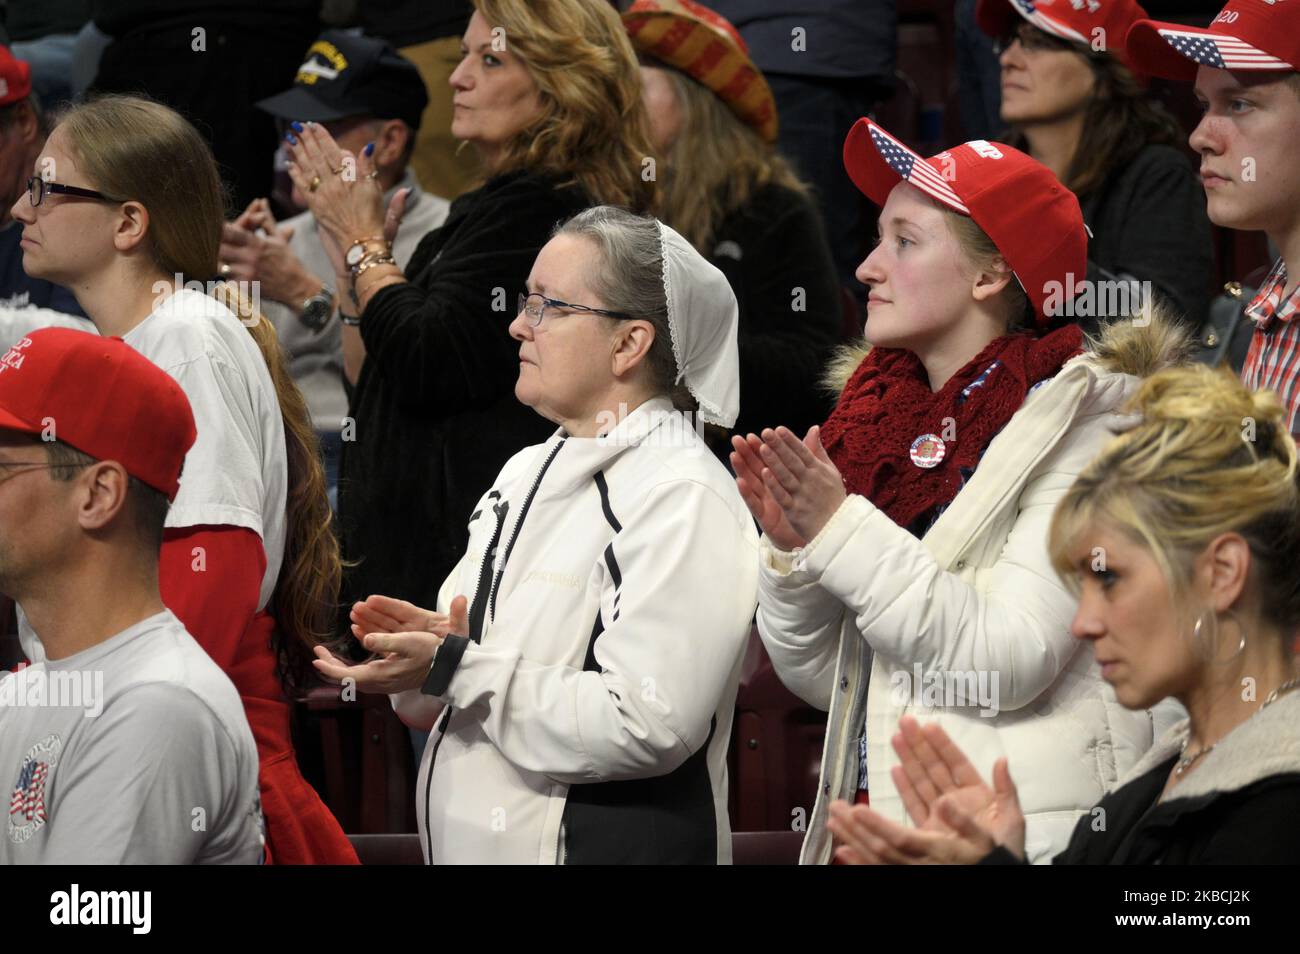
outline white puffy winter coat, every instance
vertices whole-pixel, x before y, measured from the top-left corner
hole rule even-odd
[[[940,723],[988,780],[994,760],[1006,755],[1027,819],[1026,851],[1031,861],[1046,862],[1066,844],[1077,817],[1096,803],[1153,743],[1153,716],[1121,707],[1094,663],[1092,649],[1068,632],[1077,603],[1050,566],[1047,549],[1049,523],[1056,503],[1123,420],[1118,410],[1140,381],[1116,357],[1107,362],[1087,353],[1069,361],[1055,377],[1036,390],[988,446],[974,475],[920,541],[861,496],[852,494],[809,546],[788,554],[762,540],[758,628],[779,675],[792,692],[830,714],[817,801],[808,822],[802,862],[828,863],[833,845],[825,826],[831,799],[854,800],[859,774],[858,740],[866,723],[868,784],[871,807],[899,823],[909,823],[889,772],[899,762],[890,742],[904,713]]]

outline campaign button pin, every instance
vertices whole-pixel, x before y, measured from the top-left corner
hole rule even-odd
[[[927,469],[935,467],[944,459],[946,452],[945,442],[936,434],[924,434],[913,441],[910,450],[910,456],[913,463],[920,468]]]

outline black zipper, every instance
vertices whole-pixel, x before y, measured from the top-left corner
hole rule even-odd
[[[476,643],[481,641],[484,613],[487,606],[492,580],[493,563],[509,508],[509,501],[503,500],[499,503],[493,503],[492,509],[497,519],[495,527],[481,564],[476,587],[474,600],[469,613],[469,638]]]
[[[480,643],[482,635],[483,614],[489,603],[491,615],[495,616],[495,595],[519,531],[546,472],[565,442],[562,438],[551,451],[539,472],[524,502],[504,555],[501,567],[493,580],[492,564],[509,509],[509,501],[504,500],[492,506],[497,522],[487,550],[481,563],[474,601],[469,614],[470,639]],[[438,726],[439,734],[431,754],[425,794],[427,855],[429,863],[433,864],[432,845],[432,828],[430,822],[430,802],[433,772],[438,751],[447,729],[454,708],[448,705]]]
[[[453,709],[454,708],[448,705],[437,729],[439,734],[430,757],[430,766],[426,782],[426,790],[425,794],[426,802],[426,835],[428,864],[433,865],[431,827],[429,815],[430,811],[431,786],[434,767],[439,748],[444,737]]]
[[[500,567],[492,584],[490,598],[490,618],[495,619],[495,607],[496,595],[508,561],[532,502],[548,469],[565,442],[562,438],[551,451],[538,473],[532,486],[522,505],[517,521],[507,545]]]
[[[469,616],[470,638],[477,642],[481,637],[482,615],[487,599],[487,587],[491,579],[492,563],[509,508],[509,502],[504,500],[491,506],[496,518],[496,524],[480,568],[474,603]],[[430,765],[426,781],[425,801],[426,805],[426,830],[427,854],[429,864],[433,864],[432,845],[432,830],[430,820],[430,804],[432,780],[437,754],[444,737],[454,708],[448,704],[437,728],[438,734],[430,758]],[[489,497],[500,495],[494,491]]]

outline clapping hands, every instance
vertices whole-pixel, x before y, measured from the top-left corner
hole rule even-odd
[[[784,550],[792,550],[805,545],[819,533],[846,498],[847,494],[842,477],[821,444],[819,427],[813,426],[802,441],[787,428],[765,429],[761,436],[733,437],[730,459],[741,496],[764,532],[774,544]]]
[[[836,859],[847,864],[975,864],[1000,844],[1019,857],[1024,857],[1025,821],[1005,758],[997,760],[993,769],[993,787],[987,786],[967,757],[937,724],[921,727],[913,717],[904,716],[893,744],[901,762],[890,773],[915,828],[903,826],[864,806],[837,801],[831,805],[828,829],[843,844],[835,850]]]

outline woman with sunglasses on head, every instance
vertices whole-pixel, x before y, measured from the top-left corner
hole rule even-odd
[[[1090,233],[1087,280],[1093,284],[1093,300],[1122,287],[1100,282],[1150,282],[1150,288],[1190,330],[1199,330],[1208,313],[1213,260],[1210,227],[1194,166],[1179,147],[1185,138],[1171,115],[1145,92],[1143,79],[1130,68],[1123,42],[1130,26],[1147,14],[1134,0],[1109,0],[1105,3],[1036,5],[1029,0],[980,0],[976,22],[994,39],[1002,69],[1001,118],[1012,130],[1007,140],[1047,166],[1079,199]],[[1080,301],[1078,318],[1086,331],[1095,332],[1101,320],[1097,308]]]
[[[1227,372],[1196,367],[1164,371],[1145,382],[1128,407],[1137,417],[1083,472],[1056,508],[1049,537],[1053,567],[1081,597],[1070,631],[1091,650],[1121,704],[1137,711],[1171,695],[1182,703],[1190,717],[1171,728],[1079,822],[1056,864],[1295,864],[1300,858],[1300,680],[1293,640],[1300,623],[1300,501],[1296,450],[1275,394],[1249,390]],[[1007,863],[1025,859],[1025,817],[1006,757],[992,765],[992,787],[942,728],[906,719],[895,742],[904,766],[893,775],[916,829],[881,817],[866,807],[832,806],[831,831],[845,843],[838,855],[847,863]]]
[[[422,240],[403,270],[393,261],[394,213],[386,215],[368,154],[346,154],[319,125],[297,124],[291,134],[292,180],[309,205],[336,271],[345,349],[365,355],[348,411],[356,426],[342,449],[339,508],[347,603],[382,592],[427,606],[435,602],[438,585],[465,549],[465,520],[482,490],[514,452],[545,438],[550,426],[513,396],[518,359],[509,329],[515,297],[553,226],[582,209],[602,202],[643,211],[652,204],[656,184],[642,177],[643,159],[651,155],[634,54],[615,9],[605,0],[477,0],[463,39],[463,59],[451,76],[455,105],[451,132],[474,148],[484,166],[485,182],[453,203],[445,223]]]
[[[538,255],[510,331],[518,346],[517,398],[559,427],[547,441],[516,453],[483,493],[468,520],[468,548],[442,585],[434,611],[379,595],[354,606],[353,631],[378,658],[354,667],[318,650],[320,672],[366,691],[391,693],[397,714],[414,729],[433,730],[417,780],[417,808],[425,860],[430,863],[725,863],[730,860],[726,758],[742,657],[756,601],[756,532],[731,479],[697,433],[694,419],[730,428],[739,408],[737,305],[727,280],[678,234],[655,220],[597,206],[564,223]]]
[[[1047,528],[1053,506],[1108,437],[1139,378],[1177,358],[1184,339],[1157,315],[1112,324],[1097,352],[1085,352],[1081,329],[1054,318],[1071,283],[1084,269],[1086,238],[1077,200],[1044,166],[1009,146],[977,140],[924,160],[867,118],[848,133],[844,165],[859,189],[881,206],[879,242],[857,273],[870,290],[865,334],[871,350],[847,352],[839,367],[840,399],[827,422],[800,439],[785,428],[733,440],[732,462],[742,495],[764,530],[757,623],[770,657],[785,684],[829,717],[819,788],[802,855],[804,863],[830,862],[833,848],[824,824],[832,800],[866,800],[884,816],[902,822],[905,810],[888,780],[897,757],[888,743],[903,712],[929,712],[967,746],[983,769],[1003,753],[1016,753],[1026,795],[1029,856],[1042,861],[1062,848],[1075,821],[1140,755],[1153,740],[1152,717],[1123,710],[1067,629],[1075,605],[1070,593],[1048,573]]]
[[[226,197],[213,155],[198,131],[172,109],[139,97],[107,96],[72,108],[53,130],[36,165],[37,176],[11,211],[23,228],[24,267],[28,273],[68,286],[102,335],[120,337],[180,383],[194,412],[198,437],[186,457],[179,493],[168,511],[158,574],[163,600],[239,689],[259,753],[261,795],[269,859],[277,863],[356,863],[356,856],[339,825],[298,770],[290,730],[290,698],[310,683],[313,646],[332,637],[341,567],[317,446],[303,399],[288,374],[273,326],[230,284],[215,282]],[[39,659],[39,633],[24,632],[27,655]]]

